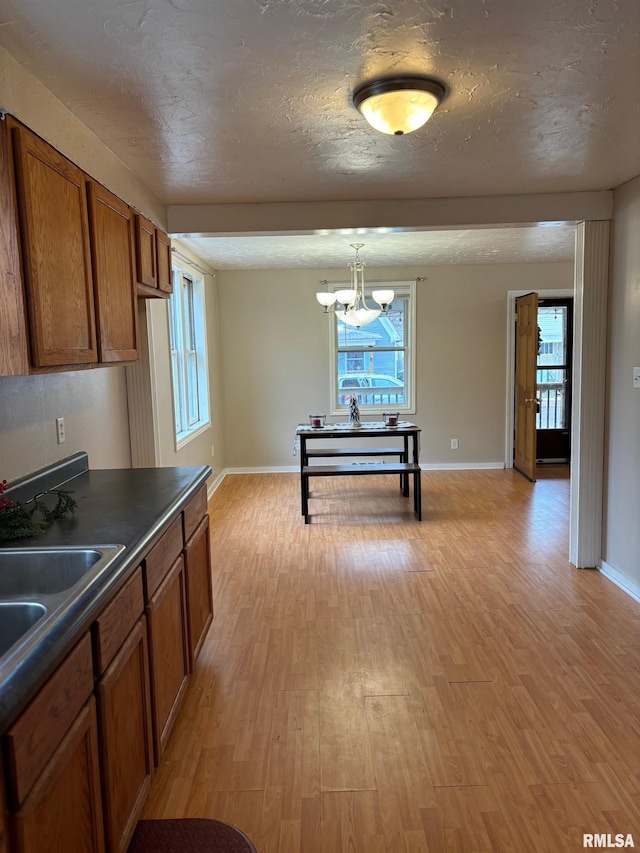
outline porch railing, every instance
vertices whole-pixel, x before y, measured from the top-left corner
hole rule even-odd
[[[565,382],[553,383],[537,384],[537,398],[539,402],[539,407],[536,419],[536,429],[566,429],[566,424],[565,420],[566,406]]]

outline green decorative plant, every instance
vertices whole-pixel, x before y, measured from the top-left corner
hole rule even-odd
[[[75,512],[77,504],[68,491],[61,490],[53,490],[39,494],[27,502],[11,501],[4,494],[7,488],[7,481],[3,479],[0,483],[0,541],[8,541],[36,536],[55,520],[61,519]],[[48,506],[42,498],[50,494],[56,496],[56,502],[52,509]]]

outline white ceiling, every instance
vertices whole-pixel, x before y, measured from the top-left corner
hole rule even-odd
[[[574,253],[575,227],[567,226],[507,228],[494,229],[384,232],[359,229],[327,234],[194,238],[181,240],[217,270],[274,268],[279,269],[302,267],[346,269],[356,256],[350,244],[355,242],[364,243],[360,256],[368,267],[443,265],[455,263],[495,263],[571,261]]]
[[[640,174],[640,0],[227,0],[0,0],[0,45],[30,70],[167,204],[228,203],[462,197],[610,189]],[[354,87],[372,77],[402,73],[428,73],[444,81],[450,94],[425,128],[404,137],[387,137],[370,128],[349,101]],[[302,253],[317,251],[292,237],[255,237],[244,247],[234,238],[217,238],[207,251],[218,265],[238,266],[241,253],[256,245],[256,261],[270,266]],[[504,239],[507,258],[518,243],[533,246],[552,230],[526,229],[516,236],[511,228]],[[472,250],[493,260],[502,249],[496,233],[484,231],[485,246]],[[475,241],[467,232],[448,237],[460,262]],[[427,238],[436,256],[445,252],[442,233]],[[404,236],[403,259],[417,251],[414,234]]]

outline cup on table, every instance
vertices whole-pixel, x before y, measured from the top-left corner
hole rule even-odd
[[[324,427],[326,416],[325,414],[317,414],[313,415],[309,414],[309,419],[311,427],[315,429],[320,429]]]
[[[398,422],[398,413],[384,413],[383,418],[385,426],[397,426]]]

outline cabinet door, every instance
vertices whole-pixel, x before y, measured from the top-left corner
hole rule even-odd
[[[97,318],[99,358],[104,362],[128,361],[137,359],[137,303],[135,291],[133,245],[133,225],[130,207],[99,184],[89,180],[88,185],[89,217],[95,303]]]
[[[9,119],[0,122],[0,255],[2,259],[0,271],[0,313],[2,333],[0,337],[0,375],[29,374],[29,369],[25,309],[20,262],[14,172],[9,123]]]
[[[12,818],[12,853],[102,853],[104,848],[100,787],[95,701],[92,697],[78,715],[19,810]]]
[[[169,294],[173,292],[172,269],[172,263],[171,240],[166,234],[158,229],[156,229],[157,269],[157,285],[160,290]]]
[[[92,277],[89,243],[85,174],[40,138],[22,127],[15,127],[13,132],[16,167],[18,208],[22,242],[23,270],[27,300],[32,363],[37,367],[95,363],[97,355]]]
[[[157,265],[155,234],[155,226],[149,221],[137,213],[135,219],[135,237],[137,282],[147,286],[157,288]]]
[[[187,598],[188,633],[190,658],[192,668],[199,653],[213,618],[213,606],[210,549],[210,528],[208,514],[202,520],[186,544],[184,551]]]
[[[143,617],[134,627],[97,685],[98,721],[103,787],[103,801],[107,848],[108,853],[125,853],[150,788],[153,769],[153,753],[151,737],[151,718],[147,656],[147,642],[146,621]]]
[[[189,663],[186,622],[184,570],[183,557],[179,556],[147,605],[146,611],[149,637],[149,651],[154,748],[156,765],[159,764],[188,683]]]

